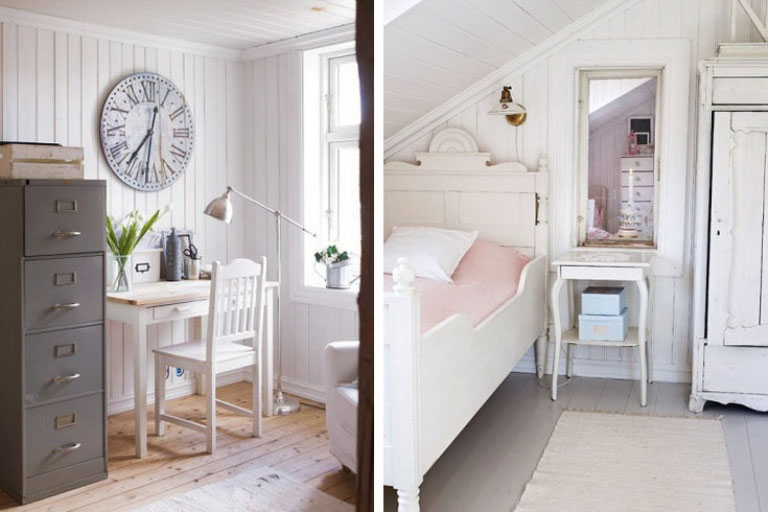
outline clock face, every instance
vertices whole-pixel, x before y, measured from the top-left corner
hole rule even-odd
[[[103,154],[115,174],[127,185],[140,190],[158,190],[168,187],[182,175],[192,155],[194,139],[194,133],[192,115],[183,95],[169,79],[154,73],[138,73],[125,78],[112,91],[103,106],[100,124],[100,131]]]

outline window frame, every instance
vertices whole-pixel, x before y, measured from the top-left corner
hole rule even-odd
[[[334,59],[345,58],[336,64],[356,58],[354,41],[331,46],[303,51],[302,102],[302,195],[301,200],[304,224],[317,233],[317,239],[302,233],[299,237],[293,265],[294,269],[291,290],[291,301],[349,310],[355,310],[358,287],[354,285],[348,290],[327,289],[319,276],[315,273],[312,255],[320,240],[330,240],[330,188],[331,144],[359,141],[359,125],[347,126],[335,126],[331,118],[332,105],[331,76],[330,66]]]

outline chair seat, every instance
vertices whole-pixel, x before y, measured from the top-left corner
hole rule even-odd
[[[157,348],[152,350],[158,355],[186,359],[192,361],[205,362],[206,358],[206,342],[198,340],[190,342]],[[215,357],[216,361],[222,361],[246,356],[250,353],[255,354],[255,350],[250,346],[244,345],[238,342],[217,342],[215,346]]]

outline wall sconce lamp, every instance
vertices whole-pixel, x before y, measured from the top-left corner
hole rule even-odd
[[[504,86],[502,90],[498,106],[487,114],[490,115],[504,115],[509,124],[515,126],[519,126],[524,123],[527,117],[527,112],[524,106],[514,101],[511,95],[511,86]]]

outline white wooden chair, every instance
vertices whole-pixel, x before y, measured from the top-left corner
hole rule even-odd
[[[236,413],[253,418],[253,436],[260,437],[262,432],[261,403],[261,346],[264,309],[264,284],[266,272],[266,257],[259,263],[246,259],[236,259],[226,266],[216,261],[213,266],[209,313],[206,339],[193,341],[155,349],[155,412],[156,432],[158,436],[164,435],[164,420],[207,434],[207,453],[214,453],[216,444],[216,404]],[[206,425],[165,413],[165,366],[187,369],[205,377],[206,387]],[[248,367],[253,368],[253,396],[252,411],[216,398],[216,374]],[[250,343],[240,343],[249,339]]]

